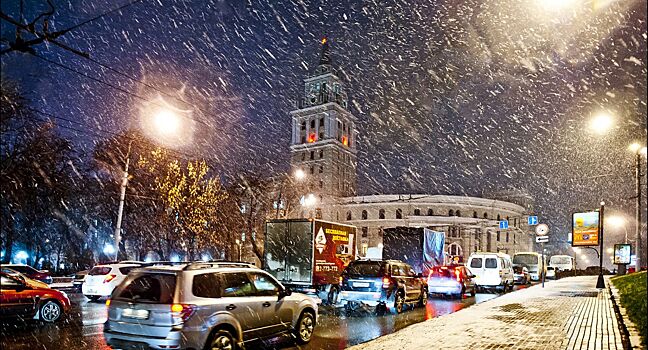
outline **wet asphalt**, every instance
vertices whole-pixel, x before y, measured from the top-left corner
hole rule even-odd
[[[474,297],[465,297],[460,300],[444,298],[430,298],[425,307],[408,308],[404,313],[396,315],[390,314],[376,316],[372,308],[362,308],[348,314],[341,307],[321,306],[318,317],[318,322],[311,342],[304,346],[295,346],[289,336],[282,336],[249,345],[247,349],[318,349],[327,350],[340,349],[367,341],[429,319],[454,312],[478,303],[497,297],[498,294],[479,293]],[[103,336],[103,324],[106,319],[106,309],[103,301],[91,302],[78,293],[68,293],[73,305],[71,310],[64,319],[55,324],[45,324],[32,320],[7,319],[0,321],[0,348],[4,350],[26,349],[31,350],[41,349],[56,350],[91,349],[110,349],[105,343]]]

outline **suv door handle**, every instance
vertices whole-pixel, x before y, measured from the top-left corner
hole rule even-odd
[[[230,311],[235,309],[237,307],[233,304],[229,304],[231,305],[226,306],[226,310]]]
[[[262,306],[265,307],[270,307],[271,305],[271,303],[267,301],[263,303]]]

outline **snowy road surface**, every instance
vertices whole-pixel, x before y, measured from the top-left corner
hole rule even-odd
[[[497,297],[497,294],[477,294],[477,297],[467,297],[462,300],[430,299],[425,308],[416,308],[399,315],[388,315],[377,317],[368,310],[361,310],[347,316],[342,310],[329,307],[321,307],[319,319],[313,339],[307,346],[300,347],[300,349],[340,349],[367,341],[434,317],[454,312],[471,305]],[[89,302],[79,294],[70,294],[73,306],[70,316],[63,321],[53,325],[44,325],[37,322],[22,322],[5,320],[0,323],[0,346],[3,350],[26,349],[30,350],[43,349],[53,350],[60,349],[108,349],[104,341],[102,331],[106,315],[104,302]],[[257,345],[253,348],[270,349],[296,349],[288,337],[278,337]]]

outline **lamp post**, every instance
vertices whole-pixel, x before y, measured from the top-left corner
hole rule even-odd
[[[641,147],[640,143],[634,143],[629,146],[629,150],[634,153],[635,157],[634,165],[636,198],[635,207],[635,254],[636,258],[635,271],[641,271],[641,197],[641,155],[646,155],[646,147]]]
[[[128,146],[120,186],[120,193],[117,217],[114,234],[115,246],[115,260],[118,261],[119,257],[121,238],[121,229],[126,191],[128,182],[130,157],[132,147],[133,139],[130,139]],[[167,137],[179,131],[180,127],[180,117],[176,114],[172,108],[164,108],[156,110],[151,116],[155,131],[160,137]]]
[[[605,202],[602,201],[600,204],[600,208],[599,217],[600,217],[599,224],[599,232],[598,236],[599,242],[599,273],[597,281],[596,288],[601,289],[605,288],[605,285],[603,275],[603,251],[604,243],[603,245],[604,239],[604,212]]]
[[[292,177],[288,176],[288,181],[291,186],[293,183],[293,179],[301,182],[306,178],[306,174],[303,169],[297,168],[294,172]],[[284,184],[282,184],[279,191],[278,196],[276,203],[276,219],[280,219],[280,210],[282,206]],[[285,212],[289,211],[288,210],[288,205],[285,206]]]

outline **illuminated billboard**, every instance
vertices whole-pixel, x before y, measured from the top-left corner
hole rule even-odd
[[[572,219],[572,246],[599,246],[599,221],[600,217],[598,211],[592,211],[590,212],[574,213]]]
[[[614,249],[614,264],[630,264],[631,262],[631,245],[629,244],[615,244]]]

